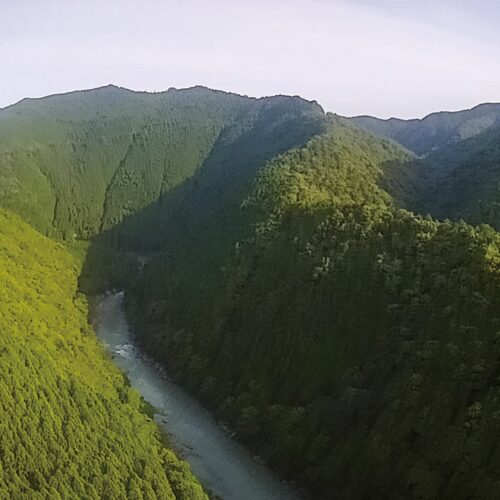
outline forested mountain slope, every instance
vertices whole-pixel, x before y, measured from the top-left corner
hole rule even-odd
[[[390,142],[377,140],[335,120],[323,135],[271,161],[256,177],[253,190],[243,201],[237,221],[241,237],[223,252],[213,251],[213,245],[187,246],[165,243],[164,250],[149,262],[141,279],[128,294],[129,314],[146,349],[165,362],[169,370],[237,429],[239,436],[284,473],[303,482],[319,499],[335,493],[344,498],[421,497],[480,495],[495,497],[494,471],[499,459],[491,450],[492,415],[500,409],[491,381],[497,366],[492,360],[500,318],[499,236],[492,230],[423,219],[396,208],[404,195],[390,179],[411,179],[413,157]],[[470,458],[477,445],[484,451]],[[480,476],[475,473],[479,466],[486,468]]]
[[[185,192],[194,200],[189,186],[198,186],[198,180],[186,184],[188,177],[201,175],[213,211],[227,203],[216,195],[222,183],[227,196],[231,196],[232,181],[237,190],[252,180],[257,169],[271,157],[309,139],[324,128],[324,113],[318,105],[295,97],[279,96],[257,100],[201,88],[144,95],[111,86],[104,88],[21,102],[0,112],[0,206],[12,209],[36,228],[55,239],[72,240],[93,237],[170,192],[174,198]],[[3,438],[0,458],[1,496],[19,498],[151,498],[203,498],[205,494],[188,469],[165,446],[154,425],[142,411],[142,403],[104,355],[87,323],[87,303],[77,292],[77,276],[81,284],[85,282],[76,263],[66,249],[30,229],[15,216],[1,213],[1,244],[3,251],[1,286],[3,292],[1,321],[4,341],[12,347],[4,348]],[[114,267],[126,287],[137,264],[125,268],[114,248],[106,247],[105,253],[98,253],[101,274],[106,277]],[[85,291],[105,290],[92,267]],[[149,236],[162,234],[154,217],[146,220]],[[192,210],[193,221],[200,211]]]
[[[453,146],[444,147],[428,156],[426,161],[429,165],[429,170],[435,170],[436,174],[433,181],[420,201],[420,210],[441,218],[463,219],[472,223],[488,223],[500,231],[500,126],[490,129],[472,138],[461,141]]]
[[[318,105],[298,98],[280,97],[253,99],[199,87],[183,90],[172,89],[158,94],[139,93],[112,86],[103,88],[23,101],[0,112],[0,201],[3,206],[19,213],[22,217],[44,233],[65,239],[89,237],[116,224],[125,216],[135,212],[157,199],[161,194],[176,187],[200,169],[215,147],[220,147],[243,133],[250,134],[264,122],[269,129],[280,126],[284,135],[288,133],[286,126],[298,121],[301,128],[314,119],[320,122],[324,114]]]
[[[154,423],[144,412],[143,404],[137,392],[131,388],[98,343],[87,319],[87,300],[76,290],[79,265],[63,246],[40,235],[14,215],[0,210],[0,497],[18,499],[56,499],[77,498],[102,499],[207,498],[185,463],[181,461],[167,448]]]

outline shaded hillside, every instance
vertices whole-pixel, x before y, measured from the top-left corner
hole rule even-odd
[[[421,210],[440,218],[463,219],[474,224],[487,223],[500,230],[500,126],[490,129],[472,138],[461,141],[453,147],[444,147],[429,156],[426,161],[439,172],[443,171],[430,186],[421,202]]]
[[[81,288],[88,292],[110,288],[129,288],[137,270],[136,259],[126,252],[148,254],[160,251],[171,252],[178,256],[187,253],[190,257],[190,263],[193,279],[198,280],[197,273],[208,274],[218,270],[220,261],[232,250],[235,241],[248,235],[250,223],[241,213],[240,206],[244,198],[250,193],[255,175],[265,162],[295,146],[304,144],[313,136],[325,130],[328,122],[318,108],[306,106],[300,98],[278,97],[264,100],[256,114],[243,119],[223,131],[202,166],[193,176],[174,188],[162,194],[159,199],[143,209],[127,217],[119,224],[95,237],[90,247],[80,280]],[[117,251],[122,258],[116,258]]]
[[[14,215],[0,210],[0,359],[0,498],[39,499],[85,498],[92,499],[147,498],[207,498],[185,462],[181,461],[167,448],[152,419],[145,414],[143,402],[108,358],[87,321],[87,301],[77,290],[78,263],[64,247],[40,235]]]
[[[165,193],[154,203],[127,218],[106,236],[118,240],[123,247],[140,251],[157,250],[171,244],[173,240],[183,240],[197,237],[209,228],[220,238],[222,231],[241,229],[234,219],[238,217],[241,202],[250,191],[256,174],[266,161],[294,147],[303,145],[314,136],[325,130],[327,123],[325,117],[314,108],[308,109],[301,100],[284,97],[277,97],[263,102],[255,116],[242,119],[224,130],[200,169],[177,188]],[[226,234],[232,241],[235,236]]]
[[[473,224],[487,223],[500,230],[500,104],[484,104],[470,110],[453,113],[435,113],[421,120],[380,120],[369,117],[357,117],[349,120],[362,128],[378,135],[388,137],[423,156],[422,163],[427,166],[424,187],[418,193],[417,202],[413,207],[423,214],[428,213],[440,219],[450,218],[456,220],[463,219]]]

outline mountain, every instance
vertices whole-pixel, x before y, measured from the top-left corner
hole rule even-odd
[[[282,135],[287,120],[302,120],[300,126],[306,128],[307,116],[321,120],[323,113],[318,105],[298,98],[278,97],[257,100],[198,87],[154,94],[138,93],[112,86],[38,99],[28,99],[0,111],[0,199],[1,205],[16,212],[44,233],[65,239],[90,237],[114,225],[124,217],[145,207],[165,192],[175,188],[201,168],[214,149],[236,139],[242,132],[250,136],[265,122],[269,130],[281,128]]]
[[[285,477],[297,482],[311,498],[497,498],[500,494],[497,478],[499,418],[500,236],[497,232],[499,105],[489,104],[459,113],[437,113],[422,120],[347,119],[323,112],[319,104],[288,96],[255,99],[198,87],[148,95],[112,86],[22,102],[0,111],[0,206],[17,214],[4,213],[7,238],[2,306],[24,304],[2,328],[19,338],[18,356],[30,362],[13,361],[8,376],[36,382],[47,365],[41,385],[51,387],[60,370],[60,400],[47,396],[34,411],[39,416],[48,405],[81,430],[81,419],[96,417],[93,435],[77,431],[74,448],[96,452],[95,442],[103,443],[111,468],[114,498],[136,486],[144,497],[162,487],[182,499],[205,495],[184,465],[161,443],[138,395],[111,380],[123,381],[99,349],[88,324],[86,298],[113,288],[125,290],[126,315],[142,348],[234,430],[237,437]],[[58,463],[52,450],[44,455],[45,468],[25,469],[19,481],[10,475],[2,487],[10,494],[24,487],[79,495],[75,482],[51,484],[48,473]],[[42,348],[28,328],[19,335],[18,325],[29,325],[33,315],[58,339]],[[20,405],[11,404],[5,436],[26,435]],[[74,477],[81,477],[86,493],[92,472],[99,478],[97,495],[107,492],[106,476],[75,462]],[[131,418],[149,436],[109,433],[104,427],[130,429]],[[66,361],[65,341],[83,358],[73,365]],[[84,402],[94,397],[104,401],[89,417]],[[54,430],[46,446],[68,432],[65,426]],[[94,465],[84,452],[78,460]],[[141,459],[151,455],[151,467]],[[8,382],[5,393],[18,385]]]

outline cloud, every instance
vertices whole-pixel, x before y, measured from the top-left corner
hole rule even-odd
[[[173,86],[182,87],[199,84],[256,96],[280,93],[297,94],[319,101],[326,109],[348,115],[367,113],[382,116],[420,116],[439,109],[461,109],[481,102],[500,100],[500,67],[497,63],[500,43],[493,38],[471,34],[460,28],[459,11],[447,16],[447,23],[435,14],[416,15],[413,8],[405,10],[374,6],[369,2],[288,1],[164,2],[92,2],[22,2],[10,4],[0,23],[0,59],[4,75],[0,81],[0,106],[9,104],[27,95],[34,96],[111,83],[142,90],[160,90]]]

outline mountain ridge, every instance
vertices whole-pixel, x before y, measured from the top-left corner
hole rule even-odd
[[[70,93],[45,99],[26,101],[0,112],[0,153],[6,166],[0,179],[0,192],[4,203],[9,200],[7,208],[19,210],[42,231],[63,235],[91,236],[104,226],[153,201],[163,191],[191,176],[202,163],[219,139],[220,134],[232,128],[237,135],[239,124],[246,123],[245,127],[262,126],[262,116],[277,123],[297,120],[300,115],[313,114],[319,123],[325,115],[320,106],[297,97],[280,96],[256,99],[199,88],[154,94],[146,94],[106,87],[95,90]],[[110,215],[101,214],[98,206],[105,208],[104,192],[114,196]],[[127,199],[122,192],[135,183],[142,184],[141,190],[134,189],[135,200]],[[115,172],[119,172],[111,191],[107,188]],[[50,211],[56,215],[41,221],[41,215]],[[72,190],[72,196],[68,198],[68,189]],[[91,182],[92,191],[86,187]],[[38,179],[35,184],[29,179]]]
[[[188,87],[170,87],[164,90],[152,91],[131,89],[127,87],[110,83],[96,87],[73,90],[61,92],[57,92],[38,97],[25,97],[16,102],[0,108],[0,112],[16,106],[22,103],[37,101],[70,96],[75,94],[90,93],[106,91],[122,91],[139,95],[160,95],[177,92],[189,92],[204,91],[231,96],[241,97],[253,100],[264,100],[278,97],[295,98],[308,102],[312,104],[316,104],[323,109],[319,103],[315,100],[306,99],[299,95],[278,94],[268,95],[258,97],[231,91],[227,91],[200,84],[196,84]]]
[[[500,102],[490,101],[485,101],[470,107],[471,108],[466,108],[454,110],[447,110],[435,111],[427,114],[420,118],[400,118],[396,116],[392,116],[388,118],[381,118],[374,115],[365,114],[357,115],[340,115],[344,118],[349,119],[355,119],[372,118],[381,121],[386,122],[394,120],[394,121],[407,122],[421,122],[432,117],[436,115],[453,115],[458,113],[471,112],[475,111],[479,108],[488,107],[495,107],[500,106]]]
[[[447,143],[472,137],[486,130],[491,127],[500,125],[500,103],[483,103],[469,109],[460,111],[432,113],[421,119],[415,119],[405,120],[396,118],[384,119],[368,116],[358,116],[347,119],[368,131],[380,135],[387,135],[419,155],[425,155]]]

